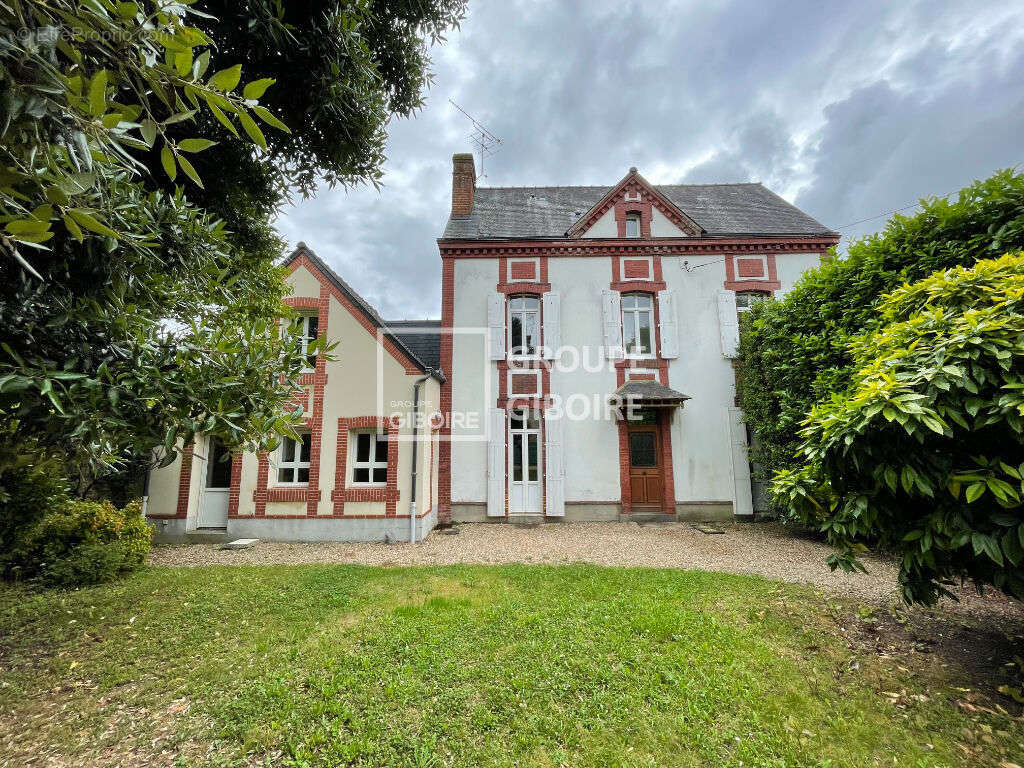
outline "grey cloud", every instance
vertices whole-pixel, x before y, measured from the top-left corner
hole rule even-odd
[[[384,189],[326,190],[286,212],[279,226],[289,241],[305,240],[388,317],[438,317],[440,265],[435,239],[443,227],[449,206],[451,153],[469,150],[470,123],[446,102],[452,97],[503,139],[501,152],[486,160],[486,185],[612,184],[633,164],[653,182],[760,180],[833,228],[904,205],[923,195],[948,191],[1021,160],[1024,113],[1022,98],[1024,8],[1010,0],[831,3],[625,3],[606,0],[551,2],[472,2],[466,23],[435,56],[436,83],[420,116],[392,125]],[[880,228],[881,219],[844,231],[855,234]]]

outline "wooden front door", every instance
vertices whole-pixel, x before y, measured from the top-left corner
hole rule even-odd
[[[660,507],[662,500],[662,463],[658,426],[654,425],[632,426],[628,427],[629,447],[631,504],[635,507],[641,506]]]

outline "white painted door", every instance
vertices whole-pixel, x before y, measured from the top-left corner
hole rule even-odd
[[[542,514],[542,467],[540,421],[537,415],[527,411],[511,412],[509,420],[509,515],[525,515]]]
[[[231,456],[221,443],[212,438],[208,442],[204,476],[204,485],[200,499],[197,523],[197,528],[226,528],[227,524],[231,474]]]

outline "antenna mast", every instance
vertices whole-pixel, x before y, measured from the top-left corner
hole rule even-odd
[[[501,148],[502,140],[490,131],[459,105],[451,99],[449,99],[450,104],[471,121],[473,128],[469,138],[476,148],[479,159],[479,165],[480,171],[477,180],[485,178],[484,167],[484,159],[497,153]]]

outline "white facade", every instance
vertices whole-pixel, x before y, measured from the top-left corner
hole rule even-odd
[[[675,410],[670,422],[675,500],[681,514],[711,518],[733,513],[735,505],[749,513],[749,492],[745,503],[737,504],[736,473],[741,472],[740,483],[749,483],[749,473],[734,460],[733,449],[736,434],[735,377],[732,360],[723,354],[723,337],[738,333],[736,323],[724,328],[718,305],[726,279],[725,260],[720,256],[670,256],[660,258],[664,289],[675,296],[677,357],[666,360],[669,386],[691,397],[684,407]],[[596,413],[618,388],[615,364],[604,353],[602,298],[612,279],[612,256],[549,257],[547,264],[550,292],[559,296],[560,312],[557,320],[563,353],[551,366],[549,395],[561,401],[569,417],[563,426],[564,499],[568,515],[579,518],[606,518],[618,513],[621,502],[620,457],[617,422],[612,414]],[[496,404],[499,386],[499,363],[485,355],[485,334],[454,334],[451,384],[453,413],[467,417],[453,424],[451,499],[454,520],[483,519],[487,504],[488,443],[481,429],[487,420],[488,403]],[[470,258],[454,260],[454,327],[464,329],[488,329],[488,298],[495,295],[499,259]],[[820,264],[821,253],[778,254],[776,261],[783,294],[804,271]],[[544,331],[552,325],[552,318],[544,317]],[[654,301],[665,301],[654,292]]]
[[[806,270],[817,266],[838,237],[758,185],[738,185],[718,197],[720,208],[749,197],[755,210],[775,209],[786,227],[794,220],[817,235],[707,235],[690,216],[641,179],[635,170],[599,201],[568,188],[474,190],[462,157],[455,165],[455,188],[474,192],[455,201],[446,236],[438,240],[444,265],[442,325],[452,333],[450,354],[441,358],[447,375],[450,472],[442,477],[440,518],[458,521],[506,519],[521,516],[605,520],[640,514],[662,519],[717,519],[754,514],[746,426],[736,400],[736,359],[740,311],[755,299],[785,294]],[[517,314],[524,302],[542,310],[537,355],[525,358],[515,355],[516,319],[526,328],[532,320]],[[642,409],[627,419],[608,406],[618,393],[636,396]],[[538,439],[528,444],[521,435],[524,418],[537,420]],[[484,192],[490,201],[484,218],[474,218],[474,195]],[[535,502],[523,482],[531,472],[539,475],[540,499]],[[588,199],[588,205],[564,215],[542,213],[558,206],[571,212],[575,199]],[[753,218],[750,228],[771,230],[772,221]],[[508,215],[492,219],[496,205],[508,200]],[[728,210],[722,221],[740,220],[744,211]],[[700,201],[705,189],[679,192]],[[522,227],[510,217],[518,211],[524,216]],[[537,445],[536,461],[523,451]]]

